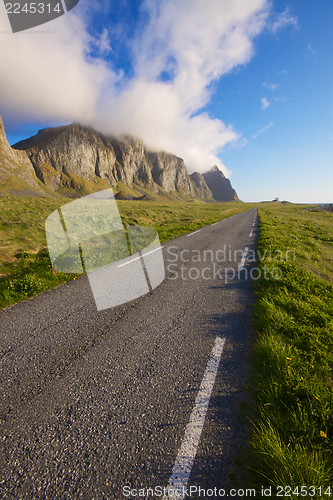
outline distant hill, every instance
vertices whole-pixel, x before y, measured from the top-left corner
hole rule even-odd
[[[212,191],[203,175],[199,173],[188,174],[184,160],[170,153],[150,151],[140,140],[129,137],[116,138],[111,136],[106,136],[90,128],[75,123],[70,125],[40,130],[35,136],[19,142],[12,147],[8,144],[1,121],[0,134],[0,191],[10,194],[26,194],[30,195],[78,197],[113,186],[117,199],[158,199],[162,198],[181,199],[189,197],[208,200],[228,201],[222,191]],[[19,184],[16,189],[11,189],[10,184]],[[231,183],[218,170],[229,186]],[[7,189],[4,189],[7,181]]]

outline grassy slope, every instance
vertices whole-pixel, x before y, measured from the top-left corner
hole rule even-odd
[[[56,199],[52,198],[9,197],[1,196],[0,201],[0,229],[1,235],[0,258],[0,307],[4,307],[51,288],[77,276],[72,274],[55,273],[52,268],[46,247],[46,241],[44,225],[47,216],[56,209],[71,200],[67,198]],[[161,242],[196,229],[239,212],[249,209],[251,205],[240,203],[206,203],[196,200],[172,202],[161,197],[162,201],[118,201],[117,204],[125,226],[130,224],[151,226],[157,229]]]
[[[251,459],[246,461],[252,470],[250,480],[259,492],[260,485],[273,486],[272,498],[276,498],[276,485],[292,486],[289,498],[298,498],[301,494],[300,486],[315,486],[306,497],[329,498],[333,492],[327,489],[332,484],[333,450],[333,412],[332,408],[333,354],[333,215],[323,211],[306,210],[296,206],[283,206],[279,205],[259,209],[260,227],[259,251],[271,250],[271,257],[267,256],[261,263],[261,268],[272,269],[278,266],[282,272],[282,279],[261,280],[255,283],[257,297],[255,324],[257,335],[253,359],[253,386],[256,402],[256,413],[252,415],[255,425],[252,443]]]

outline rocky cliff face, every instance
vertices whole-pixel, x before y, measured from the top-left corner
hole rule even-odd
[[[17,151],[11,148],[7,140],[3,123],[0,116],[0,183],[2,186],[6,186],[8,194],[29,194],[44,195],[43,188],[39,185],[38,180],[33,167],[27,155],[24,151]]]
[[[18,162],[22,166],[18,175],[23,176],[37,189],[43,184],[55,192],[64,187],[79,191],[84,181],[97,184],[95,189],[104,189],[108,186],[116,186],[119,182],[126,186],[136,185],[153,193],[168,193],[177,192],[183,195],[190,195],[204,199],[214,199],[222,201],[238,200],[237,194],[232,188],[228,179],[215,167],[205,174],[194,173],[189,176],[183,159],[169,153],[148,151],[142,141],[129,137],[117,138],[103,135],[88,127],[83,127],[77,123],[66,126],[44,129],[34,136],[18,143],[11,148],[2,132],[3,149],[13,165]],[[119,193],[122,197],[131,196]]]
[[[74,124],[74,125],[39,131],[37,135],[29,139],[20,142],[13,146],[16,149],[24,149],[28,156],[38,177],[46,186],[55,191],[64,186],[77,189],[77,178],[81,178],[89,181],[94,180],[96,176],[107,180],[110,185],[115,185],[118,179],[116,161],[116,156],[112,148],[108,148],[100,135],[93,131]]]
[[[195,185],[197,196],[201,198],[213,198],[213,196],[212,192],[209,188],[202,174],[198,173],[199,172],[195,172],[190,175],[190,176],[192,183]]]
[[[240,201],[236,192],[232,187],[230,182],[218,168],[219,167],[215,166],[213,168],[203,174],[205,181],[212,193],[214,200],[225,202],[230,201]]]
[[[73,124],[68,126],[51,129],[44,129],[35,136],[14,145],[14,149],[24,149],[28,155],[38,178],[47,186],[55,191],[63,186],[75,188],[79,178],[91,181],[98,177],[106,181],[111,186],[115,186],[119,182],[129,186],[136,184],[157,193],[161,187],[167,193],[173,192],[207,198],[212,196],[202,176],[198,175],[193,179],[188,175],[184,161],[175,155],[163,152],[153,152],[146,149],[142,141],[129,137],[118,139],[111,137],[107,137],[89,128],[77,124]]]

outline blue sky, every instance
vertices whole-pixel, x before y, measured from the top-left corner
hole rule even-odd
[[[70,13],[45,25],[12,35],[4,7],[0,4],[0,111],[10,144],[36,133],[38,129],[77,121],[114,135],[127,133],[141,138],[150,148],[167,150],[183,157],[189,171],[206,171],[216,163],[228,176],[243,201],[259,201],[277,197],[295,202],[333,202],[333,106],[332,97],[333,67],[332,63],[333,47],[332,27],[333,3],[329,0],[314,2],[310,0],[273,1],[261,0],[94,0],[82,0]]]

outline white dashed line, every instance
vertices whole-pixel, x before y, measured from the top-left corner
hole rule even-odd
[[[140,259],[141,257],[141,256],[139,256],[126,262],[117,266],[119,268],[129,264],[135,261]],[[143,257],[163,248],[164,248],[164,246],[160,246],[154,249],[149,252],[142,254],[142,256]]]
[[[129,264],[135,261],[140,259],[140,256],[137,257],[126,262],[117,266],[119,268]]]
[[[203,229],[200,229],[196,231],[187,235],[187,237],[191,236],[201,231]]]
[[[216,225],[216,224],[220,221],[216,222],[210,225],[212,226]]]
[[[184,437],[176,458],[172,473],[167,486],[166,490],[171,489],[175,490],[177,488],[180,493],[176,498],[182,500],[185,498],[184,491],[188,482],[203,428],[205,418],[218,369],[226,338],[216,337],[215,343],[201,384],[189,422],[186,428]],[[164,498],[171,498],[167,496]]]
[[[239,270],[243,270],[244,268],[245,262],[248,252],[249,248],[247,247],[245,247],[242,257],[241,261],[239,265]]]

